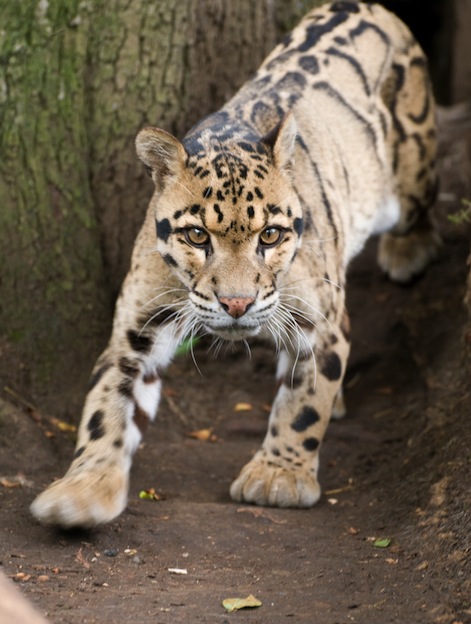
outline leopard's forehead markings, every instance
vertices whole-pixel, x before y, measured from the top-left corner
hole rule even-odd
[[[204,226],[211,230],[217,229],[219,235],[223,237],[231,233],[236,236],[232,241],[237,243],[250,235],[251,231],[261,229],[270,216],[283,212],[280,207],[270,203],[263,190],[263,185],[272,166],[272,157],[268,148],[255,136],[245,129],[242,131],[223,125],[217,127],[205,128],[200,132],[191,133],[184,141],[185,148],[188,154],[187,167],[197,179],[201,181],[199,195],[194,197],[195,202],[175,211],[173,216],[176,220],[185,214],[198,215]],[[291,216],[288,208],[287,217]]]

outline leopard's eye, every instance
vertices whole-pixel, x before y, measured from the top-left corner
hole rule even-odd
[[[264,229],[260,234],[259,239],[261,245],[265,247],[272,247],[280,243],[283,237],[283,231],[277,227],[271,226]]]
[[[198,247],[204,247],[209,245],[210,241],[210,237],[208,233],[202,228],[197,227],[193,227],[185,230],[185,235],[187,242],[193,246]]]

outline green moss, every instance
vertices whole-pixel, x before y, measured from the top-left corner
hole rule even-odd
[[[96,330],[103,333],[109,322],[109,307],[105,287],[97,221],[90,187],[88,131],[84,123],[86,116],[86,101],[88,18],[79,0],[43,3],[48,7],[44,12],[37,0],[2,3],[0,85],[3,101],[0,111],[0,206],[0,280],[3,288],[0,304],[0,325],[3,335],[14,344],[18,356],[30,365],[32,378],[40,385],[49,380],[62,366],[60,354],[67,350],[96,351]],[[94,301],[93,309],[87,304]]]

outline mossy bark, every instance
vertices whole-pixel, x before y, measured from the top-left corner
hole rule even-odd
[[[98,240],[97,224],[89,182],[88,157],[90,149],[84,119],[86,115],[87,45],[86,29],[77,27],[80,17],[79,0],[50,3],[27,0],[18,3],[2,0],[0,16],[0,148],[1,152],[0,167],[0,327],[2,338],[2,374],[4,385],[26,383],[34,392],[41,390],[47,395],[51,380],[65,382],[64,367],[73,386],[76,376],[83,381],[83,374],[70,370],[75,362],[81,371],[96,343],[103,342],[103,334],[110,317],[110,304],[104,286],[104,275]],[[56,392],[61,385],[54,383]]]
[[[142,220],[152,188],[134,154],[134,135],[145,124],[159,125],[180,136],[200,117],[218,108],[254,71],[268,51],[304,9],[316,3],[308,0],[302,3],[262,0],[45,0],[0,0],[0,371],[2,387],[8,386],[18,393],[66,416],[78,406],[70,397],[80,396],[93,361],[107,340],[111,323],[112,305],[128,264],[133,242]]]

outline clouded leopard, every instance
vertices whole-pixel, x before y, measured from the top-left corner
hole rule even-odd
[[[310,507],[319,499],[318,462],[320,447],[330,416],[344,414],[341,386],[349,351],[349,327],[345,304],[345,275],[350,260],[360,251],[369,235],[381,233],[378,256],[380,268],[393,279],[403,283],[422,271],[436,253],[440,242],[427,214],[436,194],[434,103],[424,55],[405,25],[379,5],[337,1],[311,11],[262,64],[257,73],[222,109],[199,122],[181,141],[154,126],[141,129],[136,140],[137,153],[155,182],[155,191],[133,253],[131,268],[118,298],[111,341],[94,368],[79,430],[75,456],[67,474],[44,491],[32,504],[32,513],[41,521],[65,527],[94,525],[112,520],[125,509],[132,457],[146,427],[156,414],[161,388],[161,375],[185,336],[207,334],[230,342],[268,335],[278,353],[278,389],[262,446],[229,488],[233,500],[283,507]]]

